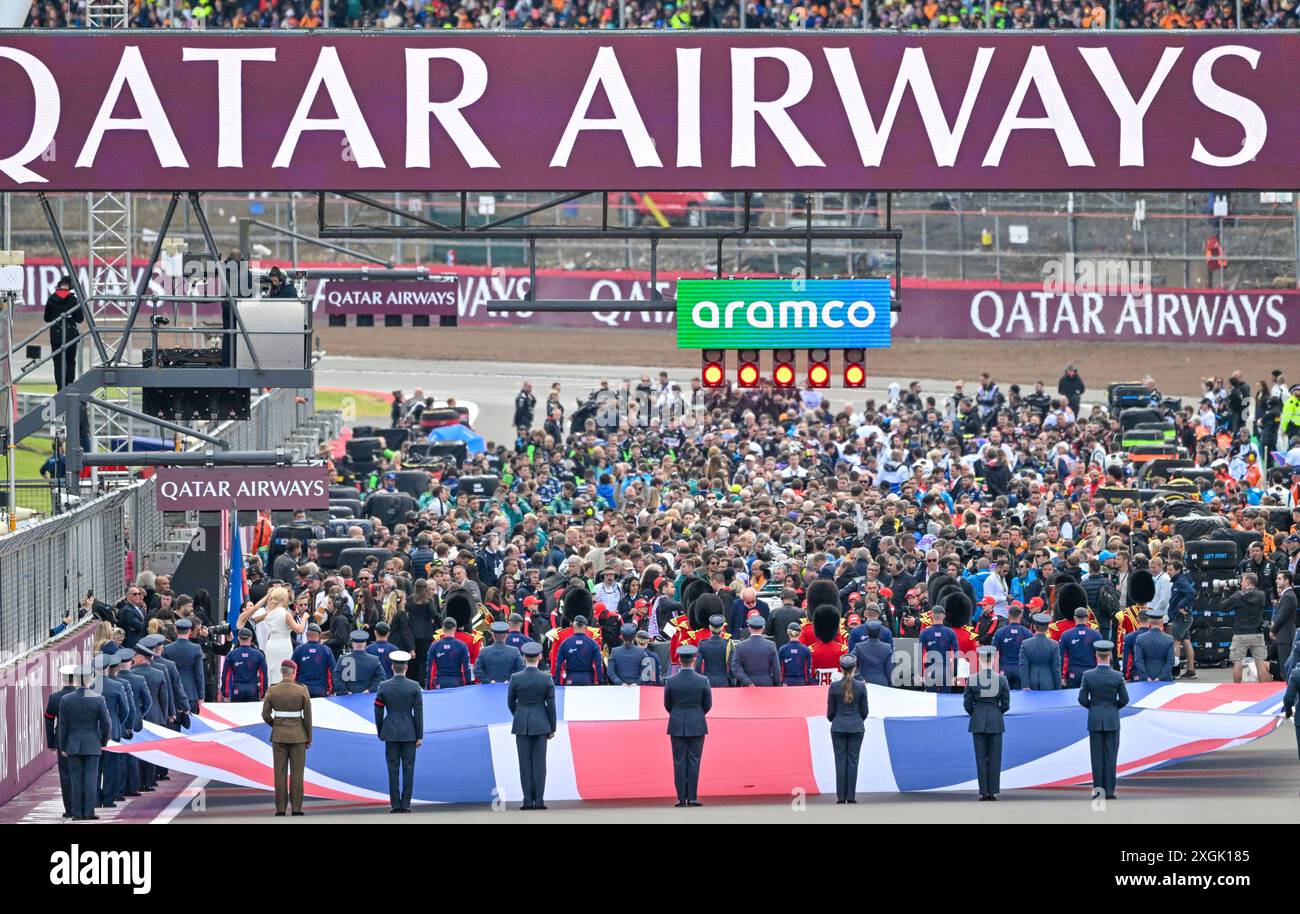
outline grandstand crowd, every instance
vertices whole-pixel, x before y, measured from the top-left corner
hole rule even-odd
[[[1075,0],[995,0],[990,4],[957,0],[815,0],[739,0],[744,3],[743,27],[761,29],[832,29],[837,28],[920,29],[1089,29],[1295,28],[1299,21],[1294,0],[1243,0],[1238,24],[1236,3],[1156,0],[1119,0],[1111,23],[1111,4]],[[621,27],[617,0],[378,0],[243,0],[177,0],[173,4],[131,0],[129,26],[137,28],[326,28],[404,29],[435,28],[588,29]],[[622,11],[622,27],[638,29],[742,28],[742,10],[734,0],[628,0]],[[85,0],[60,3],[34,2],[28,23],[31,27],[74,28],[86,26]]]

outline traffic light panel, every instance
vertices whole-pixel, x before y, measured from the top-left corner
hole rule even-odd
[[[829,351],[825,349],[810,349],[808,353],[809,362],[808,369],[808,384],[810,388],[827,388],[830,383],[830,376]]]
[[[773,351],[774,366],[773,373],[773,380],[775,385],[780,388],[789,388],[795,386],[795,351],[790,349],[779,349]]]
[[[737,381],[740,388],[752,388],[757,385],[760,375],[759,361],[760,357],[759,351],[754,349],[742,349],[737,351],[738,365]]]
[[[844,354],[844,387],[849,388],[860,388],[865,386],[866,375],[865,368],[865,349],[845,349]]]
[[[717,349],[703,349],[702,354],[702,363],[701,378],[702,386],[708,388],[722,387],[725,383],[725,350]]]

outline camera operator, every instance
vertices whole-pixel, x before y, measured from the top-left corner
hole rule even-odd
[[[1229,658],[1233,664],[1233,681],[1239,684],[1242,680],[1242,664],[1248,655],[1254,663],[1261,683],[1270,681],[1264,632],[1266,625],[1267,600],[1259,588],[1259,579],[1255,573],[1247,571],[1240,578],[1240,590],[1222,601],[1220,611],[1224,613],[1235,612]]]
[[[1262,542],[1253,542],[1248,548],[1248,555],[1238,566],[1238,572],[1243,574],[1248,572],[1255,575],[1260,593],[1264,600],[1266,608],[1271,607],[1273,596],[1276,592],[1277,565],[1265,556]]]

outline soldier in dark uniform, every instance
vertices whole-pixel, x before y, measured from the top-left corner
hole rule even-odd
[[[163,727],[174,727],[176,716],[173,693],[167,673],[160,667],[154,667],[155,657],[151,648],[146,645],[143,639],[134,646],[135,656],[132,672],[144,680],[150,700],[149,707],[144,713],[144,721]],[[157,765],[140,760],[141,792],[150,792],[156,789],[158,774]]]
[[[1099,641],[1094,644],[1098,665],[1082,677],[1078,699],[1080,704],[1089,709],[1088,722],[1092,768],[1093,799],[1104,792],[1106,799],[1115,799],[1115,785],[1121,725],[1120,710],[1127,705],[1129,699],[1123,676],[1110,666],[1114,643],[1107,641]]]
[[[527,643],[534,640],[522,632],[524,620],[522,615],[518,613],[511,613],[506,620],[509,628],[505,643],[519,650]]]
[[[1149,628],[1140,639],[1134,639],[1135,643],[1132,650],[1133,660],[1133,681],[1173,681],[1174,639],[1163,630],[1164,614],[1160,609],[1149,609],[1144,612]]]
[[[391,630],[388,623],[380,621],[374,627],[375,640],[364,647],[365,652],[377,658],[382,666],[384,680],[393,676],[391,664],[391,654],[400,649],[397,645],[388,640]]]
[[[1020,651],[1024,643],[1033,636],[1033,632],[1021,623],[1023,611],[1019,605],[1011,605],[1008,610],[1008,623],[998,628],[992,636],[990,644],[997,649],[999,657],[998,668],[1006,678],[1011,688],[1018,690],[1022,687]]]
[[[512,731],[516,739],[523,799],[522,810],[545,809],[544,798],[546,775],[546,742],[554,737],[557,727],[555,688],[552,678],[538,669],[543,650],[540,643],[532,641],[523,645],[521,652],[526,665],[524,670],[514,674],[509,681],[507,696],[508,707],[513,717]]]
[[[379,658],[369,653],[365,648],[370,634],[363,629],[356,629],[350,634],[351,651],[342,655],[335,665],[332,679],[336,694],[354,694],[366,692],[376,692],[385,680],[384,672]]]
[[[427,688],[432,689],[450,688],[468,685],[472,682],[472,673],[469,650],[465,643],[456,638],[457,620],[448,616],[443,622],[443,636],[431,644],[427,652],[428,677]]]
[[[944,692],[951,690],[955,675],[955,659],[959,651],[959,643],[956,633],[944,623],[946,616],[946,606],[937,603],[931,610],[932,623],[921,631],[919,638],[922,649],[922,668],[925,691]]]
[[[778,686],[781,682],[781,669],[777,656],[777,649],[774,643],[761,635],[766,622],[761,615],[755,615],[746,620],[751,634],[732,650],[731,672],[739,686]]]
[[[1062,674],[1067,688],[1077,688],[1084,673],[1096,666],[1096,655],[1093,645],[1102,638],[1098,631],[1087,624],[1089,612],[1087,606],[1074,609],[1075,625],[1061,636],[1059,643],[1062,657]]]
[[[864,722],[869,713],[867,684],[855,675],[857,661],[854,654],[844,654],[839,660],[842,678],[828,686],[827,712],[835,760],[837,804],[855,804],[860,751],[865,732]]]
[[[573,633],[556,646],[556,654],[552,657],[553,677],[556,685],[571,685],[584,686],[601,684],[604,678],[604,668],[600,647],[587,633],[587,619],[580,615],[573,619]]]
[[[859,641],[853,649],[852,654],[856,659],[856,676],[867,683],[890,687],[893,669],[893,650],[891,644],[882,640],[885,630],[882,622],[873,619],[864,624],[867,631],[866,638]]]
[[[409,813],[413,790],[415,762],[418,748],[422,745],[423,724],[423,696],[418,684],[405,676],[412,655],[404,651],[392,651],[389,656],[395,674],[379,684],[374,704],[375,721],[379,739],[384,742],[390,793],[391,813]]]
[[[221,696],[224,700],[230,702],[262,701],[269,680],[266,661],[263,653],[250,645],[254,634],[251,629],[242,628],[238,635],[239,645],[227,654],[223,668]]]
[[[70,785],[70,810],[72,820],[94,820],[98,818],[94,813],[97,795],[100,757],[111,736],[111,717],[104,697],[86,687],[94,673],[89,666],[75,667],[74,676],[79,685],[59,701],[56,728],[59,754],[67,759]]]
[[[712,687],[729,687],[731,683],[729,664],[733,646],[730,636],[724,631],[725,619],[720,615],[712,615],[708,620],[711,635],[698,641],[697,665],[698,671],[707,677]]]
[[[662,686],[664,681],[662,665],[660,657],[651,647],[651,636],[647,630],[638,628],[634,640],[635,647],[645,652],[645,658],[643,662],[642,685]]]
[[[189,639],[194,623],[188,618],[179,618],[175,624],[177,640],[163,647],[163,657],[174,663],[178,670],[180,680],[189,699],[188,710],[196,715],[200,710],[200,701],[206,693],[204,667],[204,654],[202,648]]]
[[[59,750],[58,721],[59,706],[63,698],[76,690],[76,665],[69,664],[60,667],[58,673],[63,679],[63,685],[58,689],[53,691],[48,698],[44,714],[47,750],[56,751],[60,790],[64,808],[63,818],[72,818],[71,793],[71,785],[67,757]]]
[[[678,648],[677,656],[681,669],[666,681],[664,693],[664,705],[668,713],[667,731],[671,739],[677,807],[702,806],[698,799],[698,784],[704,743],[708,730],[706,716],[712,705],[711,687],[707,678],[695,671],[694,666],[697,649],[691,645],[683,645]],[[761,639],[751,637],[745,641],[759,643]]]
[[[128,686],[118,682],[115,675],[119,665],[116,653],[108,654],[101,652],[94,657],[93,666],[99,675],[95,679],[93,689],[104,697],[110,716],[110,739],[120,742],[130,737],[133,709],[128,694]],[[125,770],[124,765],[126,759],[124,753],[103,753],[100,763],[97,781],[97,807],[114,808],[116,798],[124,793]]]
[[[271,729],[270,740],[273,752],[273,763],[276,816],[283,816],[291,803],[293,816],[302,816],[306,752],[310,748],[312,737],[311,697],[306,687],[296,681],[297,664],[290,658],[281,664],[281,680],[270,687],[263,702],[261,718]]]
[[[295,647],[292,658],[297,666],[296,680],[307,689],[311,697],[326,697],[334,692],[334,670],[336,662],[333,652],[328,646],[320,641],[322,630],[319,624],[312,622],[307,627],[306,642]]]
[[[1287,683],[1283,701],[1283,713],[1285,719],[1294,719],[1298,755],[1300,755],[1300,718],[1296,717],[1297,704],[1300,699],[1300,664],[1292,668],[1287,678]]]
[[[168,724],[169,728],[177,731],[190,728],[190,701],[176,664],[163,655],[163,650],[168,641],[160,634],[153,634],[141,639],[138,643],[146,645],[153,655],[151,665],[160,670],[167,678],[172,694],[172,719]],[[162,766],[155,766],[155,775],[157,780],[169,780],[169,769]]]
[[[129,696],[132,701],[132,720],[130,728],[133,734],[142,731],[146,712],[150,709],[152,701],[146,681],[130,671],[136,655],[133,650],[122,648],[115,654],[119,664],[117,679],[129,687]],[[133,754],[126,754],[124,761],[124,779],[121,783],[122,793],[118,800],[140,795],[141,779],[141,761]]]
[[[777,653],[781,676],[781,685],[786,686],[800,686],[813,684],[814,678],[810,649],[798,640],[803,627],[797,622],[790,622],[787,627],[788,640],[779,648]]]
[[[991,644],[977,648],[979,667],[977,674],[968,679],[963,696],[963,706],[970,719],[968,729],[973,738],[980,801],[996,801],[1000,786],[1003,735],[1005,731],[1004,716],[1010,708],[1010,686],[1006,676],[996,670],[994,662],[999,650]]]
[[[657,678],[657,658],[643,646],[637,646],[638,627],[634,624],[626,622],[620,630],[622,644],[610,652],[606,668],[607,677],[610,684],[632,686],[654,683]],[[645,637],[648,643],[648,632]]]
[[[1061,660],[1059,643],[1050,638],[1047,633],[1052,619],[1046,612],[1033,615],[1035,634],[1020,645],[1020,671],[1022,687],[1031,690],[1059,690],[1061,686]]]
[[[521,654],[517,649],[506,644],[505,640],[509,632],[508,622],[497,621],[490,624],[493,642],[481,650],[473,668],[474,678],[477,683],[506,683],[514,673],[524,670],[524,662]]]

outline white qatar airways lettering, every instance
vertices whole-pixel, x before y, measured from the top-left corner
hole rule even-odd
[[[1068,335],[1120,340],[1143,337],[1160,338],[1193,338],[1244,342],[1281,338],[1289,328],[1281,294],[1269,293],[1194,294],[1169,292],[1108,295],[1093,293],[1076,294],[1041,291],[1017,291],[1012,299],[995,290],[983,290],[972,296],[969,314],[970,324],[978,333],[993,338],[1055,337]]]
[[[1193,96],[1213,120],[1227,118],[1241,129],[1239,149],[1210,148],[1194,134],[1191,149],[1165,151],[1166,163],[1182,155],[1212,168],[1231,168],[1255,161],[1269,136],[1268,117],[1255,101],[1220,84],[1226,72],[1238,85],[1260,69],[1262,53],[1250,46],[1227,44],[1205,50],[1189,62],[1189,47],[1166,47],[1145,80],[1132,76],[1133,64],[1124,60],[1127,79],[1109,47],[1049,49],[1041,43],[1030,48],[1008,97],[1002,80],[985,80],[998,51],[989,46],[976,50],[961,94],[940,99],[930,66],[952,67],[948,59],[928,59],[922,47],[907,48],[891,74],[848,47],[825,47],[820,60],[793,47],[730,47],[730,129],[721,136],[731,168],[756,168],[760,145],[774,143],[796,168],[828,167],[797,116],[813,94],[835,90],[860,163],[869,169],[883,164],[898,116],[919,117],[935,165],[955,167],[977,108],[998,126],[981,160],[985,167],[1004,167],[1008,145],[1019,130],[1049,131],[1069,167],[1096,167],[1094,151],[1116,147],[1120,167],[1145,166],[1144,122],[1159,97]],[[667,82],[676,81],[676,148],[673,168],[702,167],[701,122],[711,111],[701,108],[704,48],[678,48],[669,75],[637,73],[631,85],[613,45],[599,46],[549,162],[553,169],[584,164],[575,154],[588,131],[618,132],[634,165],[647,170],[666,167],[639,105],[662,102]],[[435,122],[471,169],[500,169],[500,161],[469,122],[474,110],[493,88],[493,73],[481,56],[468,48],[405,48],[404,150],[401,164],[408,169],[433,168],[431,124]],[[162,168],[189,168],[184,133],[178,138],[172,120],[184,126],[205,116],[194,92],[188,94],[199,115],[165,109],[141,52],[144,43],[124,46],[85,139],[71,138],[80,148],[74,165],[81,170],[96,167],[103,141],[121,131],[144,133]],[[373,75],[347,72],[335,45],[320,47],[310,76],[300,92],[271,167],[290,169],[304,133],[338,133],[358,169],[386,168],[369,123],[391,112],[363,109],[350,81]],[[31,53],[0,45],[0,68],[9,91],[36,98],[31,123],[6,125],[0,173],[17,185],[49,183],[39,172],[44,155],[56,138],[63,114],[59,82],[48,65]],[[246,168],[243,145],[244,72],[247,66],[261,84],[280,85],[275,67],[285,62],[274,47],[213,48],[181,47],[181,61],[196,65],[193,80],[215,94],[217,168]],[[1094,103],[1098,93],[1111,108],[1118,129],[1085,139],[1071,107]],[[1077,52],[1093,77],[1094,85],[1063,84],[1053,63]],[[863,89],[893,81],[888,99],[874,116]],[[333,117],[312,117],[310,112],[322,94],[333,109]],[[779,88],[759,92],[759,70]],[[135,109],[135,116],[113,116],[116,108]]]

